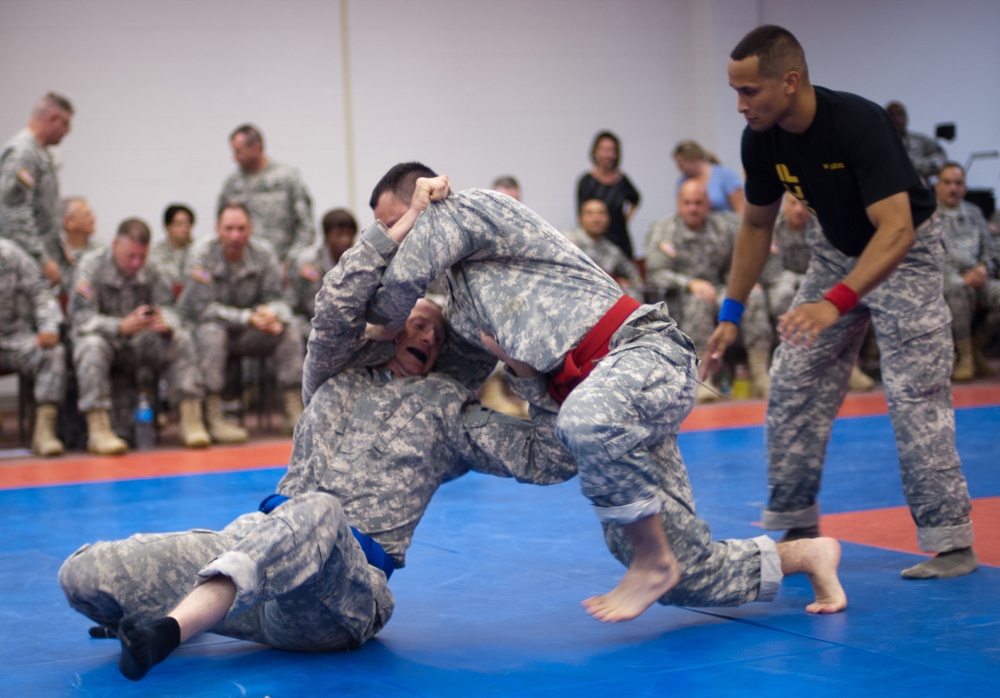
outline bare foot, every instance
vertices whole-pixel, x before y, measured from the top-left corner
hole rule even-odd
[[[671,553],[668,559],[650,565],[633,563],[623,578],[615,588],[607,594],[588,598],[582,602],[583,607],[596,619],[606,622],[616,622],[634,619],[677,584],[680,577],[680,566]]]
[[[847,597],[837,574],[841,553],[841,546],[837,540],[827,537],[778,542],[777,548],[781,561],[783,574],[806,573],[816,595],[815,601],[806,607],[806,612],[818,614],[832,614],[847,608]]]

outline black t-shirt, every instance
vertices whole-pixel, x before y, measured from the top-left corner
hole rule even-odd
[[[780,198],[786,190],[804,202],[819,219],[824,233],[833,246],[850,256],[859,256],[876,231],[864,209],[869,205],[903,191],[908,192],[914,228],[932,216],[936,206],[932,192],[922,184],[907,154],[899,135],[886,111],[877,104],[853,94],[834,91],[816,86],[815,90],[817,103],[815,118],[804,134],[792,134],[776,126],[759,134],[747,127],[742,138],[742,157],[747,176],[745,194],[750,204],[766,206]]]

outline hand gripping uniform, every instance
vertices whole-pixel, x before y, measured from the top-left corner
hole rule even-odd
[[[584,494],[593,502],[611,551],[627,565],[632,552],[619,525],[652,515],[661,516],[669,542],[684,571],[679,584],[660,600],[663,604],[730,605],[773,598],[781,581],[780,565],[773,541],[763,536],[753,540],[712,542],[708,525],[696,517],[690,484],[677,444],[678,426],[694,405],[696,363],[692,344],[660,306],[636,306],[604,343],[606,354],[564,399],[557,422],[557,433],[578,462]],[[587,370],[575,350],[590,343],[597,325],[620,303],[620,287],[568,240],[529,209],[509,197],[483,190],[470,190],[431,204],[420,216],[398,250],[369,309],[369,319],[380,324],[401,325],[424,288],[444,271],[449,296],[446,314],[453,329],[470,343],[479,344],[481,331],[492,335],[508,355],[550,375],[549,396],[560,382],[572,365]],[[545,404],[546,391],[520,392],[532,404]],[[384,230],[377,223],[368,233]]]
[[[379,365],[395,350],[391,343],[374,344],[364,340],[363,309],[395,247],[363,239],[344,256],[343,263],[327,277],[317,305],[317,319],[306,366],[307,406],[297,428],[288,469],[276,491],[288,499],[266,514],[260,511],[241,516],[220,532],[195,529],[188,532],[134,536],[125,540],[85,545],[64,563],[59,578],[72,607],[96,621],[113,628],[123,615],[137,613],[153,618],[167,614],[196,582],[220,574],[230,577],[239,589],[232,609],[214,632],[289,650],[324,651],[355,648],[376,634],[390,617],[394,604],[384,569],[368,563],[362,544],[376,543],[398,569],[403,566],[412,535],[434,492],[442,483],[473,470],[540,484],[561,482],[575,475],[575,463],[554,436],[554,414],[537,411],[533,421],[511,418],[480,407],[472,391],[442,373],[395,379]]]

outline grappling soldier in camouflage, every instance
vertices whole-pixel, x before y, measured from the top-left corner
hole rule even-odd
[[[375,635],[391,616],[394,601],[386,582],[394,567],[402,567],[413,532],[434,492],[444,482],[473,470],[540,484],[561,482],[575,475],[575,463],[554,436],[554,414],[536,410],[532,421],[509,417],[481,407],[471,389],[433,368],[445,339],[446,327],[439,308],[426,300],[417,305],[394,343],[366,341],[363,311],[396,247],[377,226],[369,230],[328,275],[319,296],[305,368],[304,390],[307,407],[296,430],[288,471],[260,511],[240,516],[223,530],[135,536],[125,540],[85,545],[65,562],[58,576],[71,606],[107,628],[117,628],[123,647],[119,668],[130,679],[139,679],[183,640],[204,630],[288,650],[323,651],[356,648]],[[490,358],[481,374],[484,378],[497,360]]]

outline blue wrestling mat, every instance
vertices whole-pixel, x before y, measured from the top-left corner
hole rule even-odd
[[[1000,694],[1000,568],[986,565],[967,577],[937,581],[900,580],[899,571],[921,559],[913,554],[845,542],[840,576],[849,598],[848,611],[830,616],[807,615],[803,609],[813,598],[805,577],[788,578],[775,602],[709,610],[655,606],[635,621],[607,626],[591,619],[578,604],[583,598],[612,589],[625,571],[604,548],[598,525],[575,481],[543,489],[473,474],[442,487],[418,530],[405,567],[392,577],[396,614],[376,639],[351,653],[309,655],[283,652],[208,634],[183,646],[139,683],[127,682],[117,671],[118,641],[90,639],[88,620],[68,608],[55,577],[62,560],[84,542],[123,537],[135,532],[221,527],[272,491],[282,471],[276,469],[0,491],[4,535],[0,547],[0,588],[3,592],[1,668],[8,696],[376,696],[387,698],[422,696],[783,696],[994,696]],[[711,523],[716,537],[759,536],[755,522],[766,493],[762,429],[743,428],[683,434],[681,440],[701,515]],[[901,506],[902,502],[892,433],[886,417],[861,417],[837,421],[821,498],[825,514]],[[959,449],[974,498],[1000,496],[996,430],[1000,406],[957,410]],[[1000,521],[977,521],[978,528],[1000,529]]]

